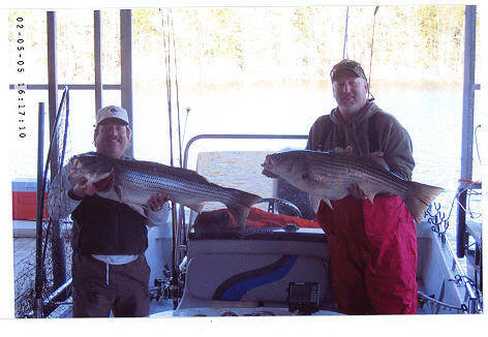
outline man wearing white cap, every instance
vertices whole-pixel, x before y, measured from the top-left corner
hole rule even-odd
[[[167,200],[166,196],[159,193],[152,196],[147,203],[147,207],[140,207],[102,198],[97,195],[95,187],[84,179],[71,183],[69,177],[70,168],[68,163],[63,169],[62,173],[56,177],[51,185],[48,204],[50,216],[54,219],[64,218],[71,214],[74,222],[72,243],[73,249],[73,263],[72,268],[73,284],[73,317],[107,317],[111,314],[118,317],[145,316],[149,315],[149,297],[148,286],[150,270],[144,255],[148,243],[146,226],[153,226],[162,224],[168,215],[168,208],[164,207]],[[131,140],[131,131],[126,110],[117,106],[111,105],[102,108],[97,112],[94,139],[97,154],[117,159],[129,159],[124,154]]]

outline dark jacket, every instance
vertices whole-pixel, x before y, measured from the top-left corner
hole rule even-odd
[[[75,222],[74,227],[73,248],[77,251],[83,254],[122,255],[132,255],[144,253],[148,245],[146,224],[147,219],[143,216],[125,204],[121,203],[94,195],[83,198],[80,204],[72,213],[72,217]]]

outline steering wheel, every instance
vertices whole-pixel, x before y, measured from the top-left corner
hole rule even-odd
[[[267,211],[271,213],[277,214],[290,215],[294,216],[303,217],[302,213],[298,207],[293,203],[287,200],[279,198],[264,198],[258,203],[268,203]]]

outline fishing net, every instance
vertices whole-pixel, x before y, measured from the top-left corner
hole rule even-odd
[[[34,313],[36,297],[36,277],[38,277],[40,298],[45,305],[43,317],[48,315],[59,303],[48,304],[48,300],[56,290],[65,284],[71,277],[71,220],[67,218],[55,221],[47,217],[46,209],[47,199],[42,200],[44,212],[42,223],[41,245],[40,250],[36,249],[36,242],[30,239],[29,247],[32,252],[16,263],[15,294],[15,316],[19,318],[28,317],[33,317]],[[42,184],[46,193],[49,185],[49,177],[52,178],[59,173],[61,168],[70,158],[66,156],[68,145],[69,108],[69,92],[67,87],[63,93],[51,130],[49,148],[43,171],[43,180]],[[36,268],[36,255],[40,256],[40,265]],[[60,299],[65,300],[65,296]]]

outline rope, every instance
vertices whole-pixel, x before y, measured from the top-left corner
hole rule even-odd
[[[418,291],[418,297],[424,300],[432,305],[437,305],[437,306],[445,308],[449,310],[457,310],[455,311],[466,313],[467,309],[466,305],[462,304],[460,307],[441,301],[429,296],[421,291]]]
[[[454,203],[457,202],[458,206],[461,207],[466,213],[466,210],[461,204],[458,199],[461,194],[465,192],[470,190],[472,187],[476,185],[476,182],[470,182],[472,183],[468,184],[463,188],[459,190],[453,198],[451,204],[450,208],[449,213],[446,220],[450,220],[451,214],[454,207]],[[475,218],[469,207],[468,208],[469,213],[473,219],[474,218]]]
[[[474,138],[476,147],[476,151],[478,159],[480,166],[482,163],[482,162],[479,150],[478,136],[478,132],[480,128],[481,130],[481,124],[480,124],[476,126],[475,131],[475,136]]]

